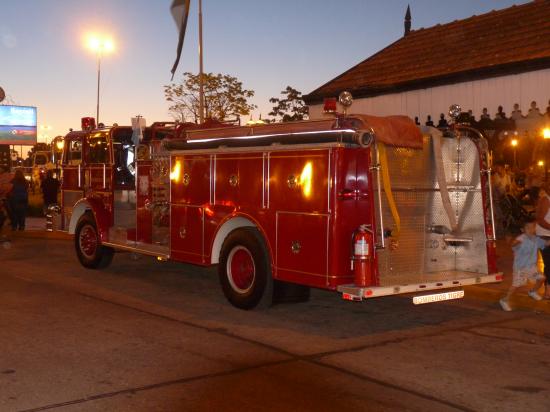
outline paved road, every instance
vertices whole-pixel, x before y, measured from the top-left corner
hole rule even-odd
[[[85,270],[78,265],[70,242],[45,239],[15,239],[11,249],[0,250],[0,410],[117,411],[268,410],[470,411],[547,411],[550,403],[550,316],[530,311],[501,312],[494,303],[472,300],[414,307],[408,297],[391,297],[357,303],[343,301],[334,293],[315,291],[308,303],[276,306],[266,311],[245,312],[230,307],[223,297],[214,271],[142,257],[135,261],[130,254],[118,254],[110,268],[100,272]]]

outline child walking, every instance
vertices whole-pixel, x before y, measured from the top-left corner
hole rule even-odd
[[[512,285],[505,296],[500,300],[500,304],[503,310],[507,311],[511,311],[512,309],[509,303],[509,299],[513,293],[515,293],[519,287],[526,285],[528,281],[535,281],[533,289],[529,290],[528,295],[535,300],[541,300],[542,298],[537,292],[544,282],[545,276],[537,269],[537,254],[538,250],[550,245],[550,241],[545,241],[536,235],[536,220],[533,218],[528,218],[523,223],[522,232],[524,232],[513,241],[512,248],[514,252],[513,273]]]

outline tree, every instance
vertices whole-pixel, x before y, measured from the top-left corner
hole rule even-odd
[[[308,119],[308,109],[302,97],[302,93],[290,86],[287,86],[285,90],[280,93],[285,97],[283,98],[270,98],[269,102],[277,105],[273,107],[273,110],[268,114],[284,122]]]
[[[246,115],[257,106],[249,103],[248,99],[254,96],[255,91],[244,89],[242,83],[235,76],[219,74],[203,73],[204,93],[205,119],[211,118],[222,121],[234,116]],[[164,86],[165,99],[173,104],[169,108],[170,113],[177,121],[192,121],[196,123],[199,121],[199,75],[188,72],[184,72],[182,84],[173,83]]]

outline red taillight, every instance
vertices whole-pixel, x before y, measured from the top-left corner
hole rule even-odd
[[[364,296],[367,297],[368,297],[373,295],[373,291],[371,290],[367,290],[364,292]]]
[[[342,296],[343,299],[351,301],[360,301],[362,300],[361,296],[357,296],[349,293],[343,293]]]
[[[324,101],[324,112],[327,113],[335,113],[337,108],[337,99],[333,97],[331,98],[325,98]]]

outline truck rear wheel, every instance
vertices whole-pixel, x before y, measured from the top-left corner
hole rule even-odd
[[[269,255],[261,235],[257,229],[251,228],[242,228],[231,232],[225,240],[222,247],[218,269],[220,282],[225,296],[236,307],[248,310],[258,306],[267,307],[271,305],[273,294],[273,282]]]
[[[114,251],[111,247],[102,246],[101,241],[95,220],[91,213],[85,213],[79,220],[76,227],[74,240],[77,256],[80,262],[84,267],[92,269],[105,268],[111,263],[113,257]]]

